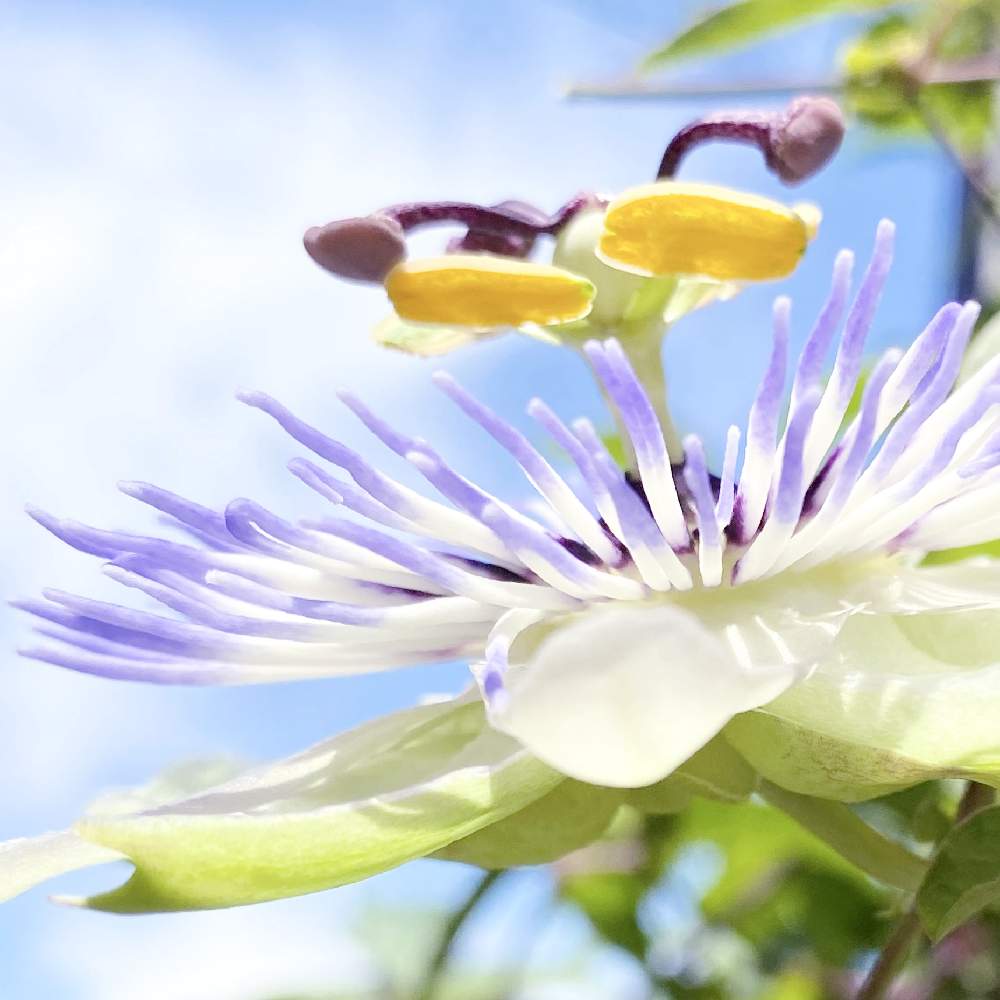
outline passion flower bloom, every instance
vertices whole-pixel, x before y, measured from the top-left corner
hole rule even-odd
[[[680,790],[749,792],[757,773],[793,792],[855,800],[944,775],[1000,784],[1000,668],[993,643],[1000,620],[1000,564],[985,558],[928,566],[925,556],[1000,536],[1000,358],[954,387],[978,307],[946,304],[905,351],[889,350],[869,369],[856,415],[847,416],[861,376],[864,344],[891,261],[892,225],[881,223],[872,260],[848,309],[852,256],[838,256],[830,295],[809,335],[786,394],[789,300],[776,301],[773,350],[743,432],[730,429],[719,475],[710,475],[698,436],[671,452],[642,377],[613,337],[584,348],[619,416],[636,461],[622,469],[587,419],[567,423],[539,399],[527,410],[576,468],[565,476],[525,436],[443,373],[435,381],[465,416],[518,462],[545,518],[487,493],[422,440],[386,423],[351,393],[340,398],[383,445],[408,461],[440,496],[434,499],[399,484],[360,454],[308,425],[263,393],[242,395],[313,454],[290,463],[294,474],[334,505],[330,517],[294,523],[246,499],[215,512],[146,484],[127,484],[124,491],[178,522],[189,542],[93,528],[35,512],[35,518],[68,544],[104,559],[111,577],[161,603],[171,614],[151,613],[54,591],[22,603],[48,641],[26,655],[91,675],[155,683],[236,684],[338,676],[462,658],[470,660],[479,690],[379,719],[292,758],[204,788],[177,779],[110,801],[66,832],[0,846],[0,885],[8,895],[72,867],[126,856],[137,868],[128,884],[88,905],[122,911],[228,906],[327,888],[429,853],[489,865],[545,860],[600,835],[622,801],[657,809]],[[825,358],[843,321],[831,375],[824,379]]]

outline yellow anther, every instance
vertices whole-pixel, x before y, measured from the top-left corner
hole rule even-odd
[[[387,276],[385,286],[398,316],[412,322],[459,325],[477,327],[518,326],[529,323],[543,325],[566,322],[584,317],[590,312],[595,287],[586,279],[556,267],[492,256],[455,254],[436,258],[400,262]]]
[[[802,213],[765,198],[710,185],[663,181],[626,191],[611,202],[606,213],[598,253],[610,265],[635,273],[650,276],[677,274],[706,276],[722,281],[768,280],[785,276],[795,269],[818,225],[818,212],[810,206],[810,213]]]

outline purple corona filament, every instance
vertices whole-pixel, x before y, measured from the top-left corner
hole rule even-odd
[[[774,348],[744,430],[727,433],[719,478],[710,474],[703,440],[688,436],[683,455],[670,455],[648,393],[619,343],[612,339],[584,346],[598,378],[619,412],[637,470],[626,472],[613,460],[590,420],[565,420],[539,399],[527,411],[568,457],[569,472],[547,457],[553,444],[539,446],[444,373],[435,382],[466,418],[517,463],[546,516],[538,519],[471,482],[424,441],[392,426],[349,392],[340,399],[380,443],[422,475],[436,499],[398,483],[357,452],[306,424],[262,393],[242,393],[243,401],[269,415],[314,457],[293,459],[291,472],[332,506],[330,515],[292,522],[245,498],[215,511],[147,484],[125,483],[121,488],[184,531],[187,541],[89,527],[34,511],[35,519],[65,542],[104,561],[109,577],[165,609],[159,614],[54,591],[17,604],[37,620],[41,643],[24,652],[37,659],[100,676],[166,683],[219,684],[280,681],[469,658],[488,703],[502,704],[509,658],[521,631],[606,602],[664,601],[677,592],[726,588],[911,546],[916,554],[996,538],[1000,528],[1000,358],[956,388],[959,363],[979,311],[975,304],[944,306],[906,351],[886,351],[871,370],[857,416],[843,429],[845,405],[856,389],[864,343],[892,256],[892,226],[880,225],[870,266],[849,309],[850,255],[838,257],[829,299],[808,338],[786,397],[789,301],[775,303]],[[830,379],[822,375],[843,317]]]

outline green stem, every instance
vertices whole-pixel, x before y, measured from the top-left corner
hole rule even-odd
[[[584,83],[569,85],[563,95],[570,100],[596,99],[601,100],[652,100],[743,99],[760,97],[795,96],[805,93],[842,92],[849,81],[841,78],[823,77],[780,80],[747,80],[721,84],[680,82],[663,85],[633,78],[605,83]],[[920,80],[925,84],[945,84],[1000,81],[1000,50],[962,60],[950,60],[929,65]]]
[[[961,823],[975,813],[993,804],[996,796],[995,791],[992,787],[970,780],[956,810],[955,823]]]
[[[922,926],[915,906],[912,902],[899,920],[882,950],[879,957],[854,1000],[883,1000],[888,994],[894,980],[903,967],[914,944],[923,935]],[[992,804],[996,795],[992,788],[971,780],[967,785],[956,811],[955,824],[961,823],[980,810]]]
[[[429,963],[422,982],[413,995],[413,1000],[434,1000],[443,982],[448,963],[455,943],[468,919],[481,901],[504,873],[503,871],[488,871],[481,878],[462,906],[449,917],[437,946]]]
[[[904,914],[897,924],[879,955],[878,959],[857,994],[855,1000],[881,1000],[886,997],[891,986],[897,975],[901,971],[914,944],[921,933],[921,925],[915,910],[911,907]]]
[[[928,868],[928,863],[899,844],[873,829],[844,804],[794,793],[764,781],[759,789],[762,797],[833,848],[840,855],[874,878],[887,885],[912,893],[919,887]]]

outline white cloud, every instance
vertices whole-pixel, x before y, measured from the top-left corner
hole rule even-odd
[[[335,988],[361,991],[379,986],[379,973],[366,949],[344,929],[349,909],[326,898],[220,912],[133,919],[76,914],[76,921],[57,937],[40,943],[38,960],[63,988],[57,995],[108,1000],[252,1000],[281,996],[320,995]]]
[[[3,339],[0,391],[2,586],[7,597],[33,593],[46,584],[110,594],[91,559],[75,558],[23,516],[24,501],[104,525],[144,523],[142,511],[114,491],[116,478],[150,479],[215,504],[245,492],[263,496],[296,489],[281,467],[290,450],[263,420],[231,398],[240,383],[267,388],[319,418],[330,417],[332,389],[343,381],[385,393],[404,406],[406,361],[375,353],[366,330],[385,308],[379,294],[339,285],[317,270],[301,251],[300,234],[307,224],[348,209],[346,191],[363,207],[379,203],[379,170],[344,151],[343,137],[358,132],[366,112],[353,90],[351,66],[333,64],[308,40],[289,41],[268,71],[243,63],[169,22],[146,19],[103,35],[96,24],[45,23],[20,35],[0,63],[0,86],[20,99],[0,112],[0,218],[0,327]],[[0,677],[0,759],[18,764],[0,768],[0,792],[22,812],[68,799],[67,817],[125,745],[140,758],[154,756],[164,736],[196,746],[202,699],[92,681],[26,662],[12,662]],[[12,658],[14,615],[0,611],[2,659]],[[372,139],[385,148],[397,123],[386,114]]]

